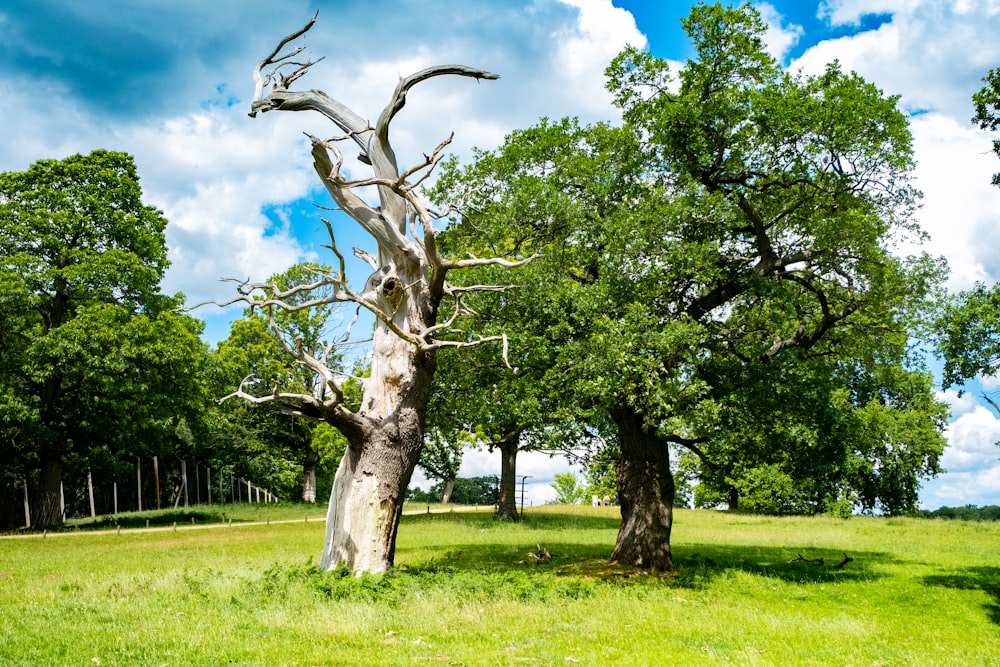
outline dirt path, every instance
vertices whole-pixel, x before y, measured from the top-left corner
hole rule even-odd
[[[145,528],[137,528],[90,530],[73,530],[50,532],[29,532],[14,534],[0,535],[0,539],[37,539],[58,538],[72,536],[148,533],[157,532],[175,532],[195,530],[218,529],[232,529],[245,527],[271,525],[299,523],[325,523],[326,516],[307,516],[302,519],[289,519],[246,522],[212,523],[194,524],[182,524],[178,523],[170,526],[157,526]],[[403,511],[403,515],[436,514],[454,512],[485,511],[491,508],[472,506],[451,506],[453,507]]]

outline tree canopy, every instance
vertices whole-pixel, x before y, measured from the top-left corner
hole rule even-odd
[[[943,275],[943,262],[926,255],[900,257],[897,243],[922,237],[912,217],[919,198],[912,181],[913,158],[906,118],[893,97],[833,63],[818,77],[784,72],[763,48],[764,23],[753,8],[697,5],[684,23],[696,55],[675,74],[666,62],[634,48],[621,53],[608,68],[609,83],[626,121],[620,126],[546,120],[510,135],[498,150],[478,153],[473,164],[446,168],[435,196],[463,213],[450,227],[451,243],[471,249],[510,248],[542,253],[543,258],[523,270],[529,289],[481,296],[526,317],[518,332],[534,329],[546,342],[525,343],[526,355],[545,353],[541,369],[546,394],[557,414],[584,422],[612,436],[619,451],[617,482],[624,521],[613,558],[633,564],[670,569],[669,538],[674,491],[669,445],[689,448],[707,468],[768,463],[768,457],[796,458],[833,439],[806,437],[808,429],[774,428],[789,407],[772,396],[789,377],[796,388],[822,382],[824,390],[811,390],[817,401],[797,400],[796,422],[816,431],[818,414],[847,410],[916,408],[912,423],[881,442],[893,450],[878,464],[872,442],[858,456],[879,471],[902,467],[909,482],[934,471],[942,447],[940,410],[908,349],[908,337]],[[854,363],[876,387],[869,397],[842,398]],[[829,472],[844,481],[849,448],[827,450]],[[901,465],[892,458],[918,444],[920,454]],[[511,334],[512,365],[519,367],[519,341]],[[916,374],[891,378],[882,366]],[[780,472],[802,479],[800,469]],[[916,499],[906,492],[902,505]]]
[[[199,339],[200,323],[174,311],[181,301],[159,294],[159,284],[168,263],[164,237],[166,221],[158,210],[144,204],[133,159],[124,153],[99,150],[86,155],[37,162],[26,171],[0,174],[0,276],[5,286],[0,315],[4,342],[0,421],[12,448],[8,464],[33,481],[36,524],[43,528],[60,525],[59,487],[65,465],[88,465],[134,453],[139,446],[162,452],[176,441],[176,428],[182,419],[197,421],[201,403],[199,372],[205,348]]]

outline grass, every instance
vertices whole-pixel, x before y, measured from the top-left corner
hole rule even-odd
[[[523,523],[495,523],[489,511],[406,515],[400,530],[395,571],[380,577],[355,578],[344,572],[320,573],[314,565],[324,526],[318,521],[220,527],[216,529],[40,536],[0,541],[0,664],[11,665],[734,665],[1000,665],[1000,525],[957,521],[861,518],[768,518],[701,511],[677,512],[673,544],[678,571],[667,577],[607,564],[619,522],[615,508],[534,507]],[[550,561],[535,564],[527,554],[540,544],[553,554]],[[304,519],[301,508],[293,508],[285,520]],[[791,562],[798,555],[827,563]],[[855,560],[835,569],[845,552]]]

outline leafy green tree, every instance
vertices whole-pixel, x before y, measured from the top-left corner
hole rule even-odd
[[[463,452],[468,443],[461,432],[456,436],[446,438],[440,430],[428,430],[425,434],[424,444],[418,464],[430,477],[440,480],[443,486],[437,502],[444,503],[451,502],[455,483],[461,464]]]
[[[978,375],[993,375],[1000,360],[1000,285],[989,286],[980,283],[950,300],[935,322],[938,353],[944,358],[943,388],[962,384]],[[975,111],[973,122],[983,129],[995,132],[1000,128],[1000,68],[994,68],[983,78],[984,85],[972,98]],[[983,393],[984,397],[999,414],[1000,408],[993,398]],[[1000,139],[994,139],[993,151],[1000,157]],[[993,177],[994,185],[1000,185],[1000,172]]]
[[[576,476],[572,473],[557,473],[553,476],[555,481],[550,485],[556,491],[556,497],[554,501],[557,504],[579,504],[586,499],[588,490],[586,486],[578,481]]]
[[[177,443],[177,423],[185,415],[194,422],[203,397],[198,377],[204,354],[198,322],[173,312],[180,302],[157,293],[167,261],[164,233],[166,221],[157,209],[144,205],[133,158],[123,153],[99,150],[87,155],[37,162],[24,172],[0,173],[0,278],[4,286],[0,330],[4,340],[0,427],[10,438],[16,467],[34,481],[32,521],[40,528],[61,525],[60,486],[66,465],[93,463],[99,450],[115,456],[145,448],[160,453]]]
[[[996,132],[1000,127],[1000,68],[995,68],[990,70],[984,79],[984,86],[972,96],[975,114],[972,120],[982,129]],[[1000,157],[1000,139],[993,139],[993,150]],[[1000,173],[993,175],[993,184],[1000,186]]]
[[[617,482],[623,520],[612,559],[659,570],[672,568],[669,544],[675,490],[670,445],[685,447],[708,462],[754,461],[754,427],[773,420],[769,412],[754,418],[754,400],[782,377],[782,367],[816,376],[825,360],[860,356],[905,366],[907,335],[941,276],[941,263],[926,256],[899,258],[891,251],[900,236],[921,237],[911,217],[918,195],[911,182],[912,152],[906,119],[893,98],[834,64],[817,77],[786,73],[763,49],[764,23],[752,8],[697,5],[683,25],[693,41],[695,55],[674,78],[667,63],[639,50],[627,49],[608,68],[609,85],[627,121],[623,127],[546,121],[514,134],[495,152],[477,154],[475,165],[445,169],[436,196],[464,213],[452,226],[453,242],[476,248],[498,246],[545,251],[523,274],[538,277],[533,303],[515,290],[502,296],[551,342],[541,385],[561,419],[610,426],[608,440],[618,449]],[[920,461],[932,470],[939,450],[929,449]],[[800,443],[793,432],[777,444]]]
[[[229,337],[218,345],[217,355],[229,370],[218,389],[229,395],[235,387],[258,394],[279,392],[300,393],[324,392],[323,379],[308,365],[296,363],[291,350],[298,350],[317,359],[324,359],[330,368],[343,370],[340,357],[331,340],[333,311],[330,286],[308,287],[330,271],[329,267],[313,263],[301,263],[269,278],[268,282],[281,292],[289,292],[287,309],[265,304],[246,308],[243,318],[233,323]],[[272,457],[298,462],[302,470],[299,486],[303,502],[316,502],[316,471],[320,456],[313,444],[313,434],[317,421],[305,421],[298,425],[284,413],[294,416],[294,410],[282,408],[280,404],[270,403],[253,408],[238,401],[229,401],[228,414],[246,425],[265,426],[262,439],[250,446],[266,459]],[[298,308],[304,304],[310,304],[309,308]]]

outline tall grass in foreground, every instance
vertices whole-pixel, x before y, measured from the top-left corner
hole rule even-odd
[[[41,536],[0,541],[0,664],[7,665],[664,665],[1000,665],[1000,525],[901,519],[767,518],[702,511],[678,511],[674,536],[678,573],[664,577],[607,564],[619,522],[616,508],[535,507],[522,524],[494,523],[489,512],[404,516],[398,543],[397,570],[381,577],[356,578],[344,572],[320,573],[314,565],[322,540],[323,524],[318,521],[176,532]],[[540,562],[528,555],[541,545],[553,556]],[[854,560],[837,570],[845,552]]]

